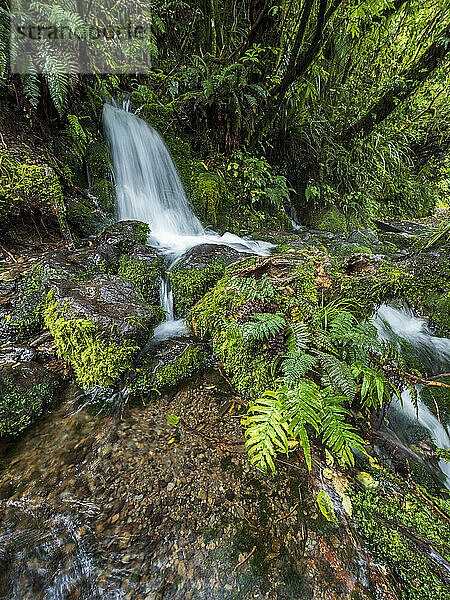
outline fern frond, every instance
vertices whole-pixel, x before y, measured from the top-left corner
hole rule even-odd
[[[288,329],[286,342],[287,346],[290,351],[299,350],[305,350],[310,342],[310,337],[309,330],[306,324],[302,321],[298,321],[298,322],[291,324]]]
[[[322,365],[326,371],[333,385],[343,392],[346,397],[349,401],[353,400],[357,391],[357,387],[353,377],[352,369],[346,364],[331,354],[319,353],[319,358]]]
[[[322,392],[323,404],[322,433],[322,439],[332,453],[336,455],[339,460],[343,465],[347,464],[354,465],[354,458],[352,448],[361,452],[366,453],[364,441],[350,424],[346,423],[345,419],[350,413],[344,408],[343,403],[346,399],[345,397],[337,396],[328,388]]]
[[[295,350],[286,354],[281,366],[284,375],[284,379],[287,386],[295,386],[301,378],[305,376],[307,372],[317,365],[317,358],[301,351],[302,350]]]
[[[275,471],[274,458],[277,451],[288,452],[289,446],[287,425],[284,420],[283,403],[284,395],[278,391],[266,391],[261,398],[257,399],[250,407],[247,415],[243,418],[242,423],[245,428],[246,441],[245,446],[249,455],[250,461],[264,471]]]
[[[306,462],[309,470],[311,469],[311,455],[310,444],[307,429],[307,425],[311,425],[318,433],[321,427],[322,400],[319,389],[314,383],[308,380],[300,380],[294,389],[285,388],[285,419],[288,425],[288,430],[291,435],[298,439],[303,449]]]
[[[262,341],[271,338],[284,329],[286,325],[285,316],[280,312],[275,313],[257,313],[252,316],[250,321],[246,322],[243,326],[243,333],[244,339],[249,340]]]

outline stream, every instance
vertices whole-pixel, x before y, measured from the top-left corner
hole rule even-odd
[[[366,598],[371,585],[365,558],[347,533],[333,529],[329,546],[324,540],[329,531],[305,499],[303,486],[308,477],[304,466],[279,464],[276,475],[268,477],[249,466],[239,422],[243,412],[226,381],[211,370],[145,406],[128,408],[125,418],[96,415],[77,401],[81,390],[67,383],[55,409],[14,443],[0,447],[0,597],[9,600],[254,600],[325,600],[346,598],[343,581],[351,580],[352,588]],[[104,123],[113,158],[119,220],[134,219],[151,224],[151,245],[164,255],[168,271],[190,247],[204,243],[223,244],[247,253],[270,254],[271,244],[206,230],[192,212],[169,153],[159,135],[143,121],[126,110],[107,104],[104,110]],[[410,343],[429,375],[450,371],[450,340],[433,336],[425,320],[415,317],[406,307],[382,305],[373,319],[380,336],[401,346],[402,339]],[[420,397],[416,408],[408,394],[403,392],[402,403],[393,403],[389,413],[392,428],[405,443],[411,442],[410,428],[425,429],[438,446],[450,448],[448,422],[440,421]],[[160,299],[168,319],[157,328],[152,343],[186,334],[185,322],[175,319],[168,277],[161,281]],[[188,426],[175,431],[167,421],[167,414],[177,414]],[[441,474],[450,488],[450,465],[440,462]],[[330,576],[330,564],[344,574],[340,580]]]

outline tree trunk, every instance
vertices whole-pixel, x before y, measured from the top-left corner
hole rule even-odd
[[[361,133],[365,135],[371,133],[376,126],[387,118],[396,108],[399,103],[404,101],[411,96],[422,83],[439,67],[450,52],[450,25],[448,25],[436,38],[428,48],[416,61],[413,65],[401,73],[397,83],[392,86],[381,98],[372,105],[366,114],[344,131],[341,137],[342,141],[347,142],[353,137]]]

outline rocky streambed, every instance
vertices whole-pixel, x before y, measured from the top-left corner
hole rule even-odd
[[[266,239],[278,247],[272,257],[252,257],[219,245],[194,247],[166,275],[162,258],[144,244],[149,230],[134,221],[111,226],[88,247],[75,251],[54,249],[6,269],[0,289],[2,305],[0,365],[2,444],[0,471],[0,597],[19,599],[239,599],[447,599],[450,579],[449,544],[450,504],[439,486],[439,477],[427,488],[428,473],[411,479],[411,455],[420,467],[429,458],[436,468],[437,457],[427,444],[404,453],[397,439],[388,438],[388,460],[373,435],[371,451],[381,462],[357,456],[356,467],[344,472],[319,446],[313,447],[311,472],[307,470],[301,450],[278,458],[274,475],[262,473],[248,462],[240,420],[246,410],[245,381],[234,376],[260,352],[243,356],[247,363],[219,363],[203,335],[214,320],[215,310],[193,311],[191,338],[151,342],[153,328],[164,318],[157,295],[162,277],[168,276],[173,287],[175,314],[182,317],[215,285],[230,264],[246,277],[276,282],[280,304],[294,296],[303,312],[318,296],[343,297],[370,309],[390,297],[402,297],[428,311],[443,332],[447,325],[448,267],[447,244],[422,256],[415,255],[409,238],[400,236],[397,245],[367,230],[346,236],[305,230],[295,234],[265,234]],[[256,370],[245,374],[269,382],[264,346]],[[212,298],[220,309],[231,288],[226,287]]]
[[[63,404],[2,453],[0,480],[1,598],[84,598],[169,599],[210,598],[313,599],[346,598],[357,591],[363,599],[371,577],[371,568],[358,548],[354,532],[331,526],[319,511],[308,489],[308,476],[300,460],[280,461],[277,474],[270,477],[254,470],[248,463],[238,417],[244,410],[224,380],[212,372],[194,379],[174,394],[164,395],[147,406],[129,409],[125,418],[97,417],[74,401],[77,390],[71,385],[65,391]],[[177,428],[167,423],[169,413],[181,417]]]

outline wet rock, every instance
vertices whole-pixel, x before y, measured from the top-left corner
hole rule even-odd
[[[35,359],[37,352],[32,348],[26,346],[14,345],[8,345],[0,348],[0,365],[9,364],[13,364],[19,362],[33,361]]]
[[[87,320],[96,325],[104,339],[131,340],[137,344],[141,344],[147,340],[149,333],[157,322],[156,312],[143,301],[133,284],[119,277],[110,275],[99,275],[88,281],[67,281],[49,280],[46,284],[48,291],[52,290],[52,300],[56,303],[55,310],[61,314],[65,320]]]
[[[163,263],[157,252],[154,248],[140,244],[135,244],[130,252],[122,255],[119,262],[118,275],[133,282],[144,299],[151,304],[159,304],[160,285],[163,272]]]
[[[143,299],[133,283],[117,276],[100,275],[88,281],[78,281],[51,280],[45,283],[50,294],[44,313],[45,324],[49,329],[54,338],[60,355],[73,366],[79,383],[84,387],[113,385],[121,373],[131,367],[133,359],[151,335],[154,327],[162,318],[160,307],[152,308]]]
[[[380,243],[375,233],[370,229],[365,229],[363,230],[355,230],[350,233],[347,239],[348,243],[353,243],[368,247],[373,249]]]
[[[178,316],[185,316],[189,310],[222,276],[227,266],[239,260],[246,258],[252,255],[224,245],[214,244],[202,244],[191,249],[175,265],[170,272],[175,311]]]
[[[118,247],[121,252],[124,252],[131,248],[134,243],[146,244],[150,230],[148,225],[139,221],[129,220],[127,221],[121,221],[107,227],[96,239],[94,243],[94,247],[99,247],[106,245],[114,247]]]
[[[151,349],[144,359],[138,370],[139,374],[132,386],[136,393],[147,393],[153,389],[161,389],[175,386],[185,379],[199,372],[207,363],[211,350],[205,345],[184,339],[170,339]]]
[[[5,318],[0,318],[0,342],[14,341],[21,340],[28,336],[39,332],[42,328],[42,310],[49,287],[46,283],[50,280],[66,280],[79,281],[90,279],[94,274],[103,273],[110,273],[117,274],[121,257],[128,252],[132,252],[135,245],[145,243],[149,229],[148,225],[137,221],[124,221],[110,226],[95,240],[91,247],[73,251],[66,249],[55,250],[42,257],[39,262],[26,272],[21,281],[11,313]],[[138,261],[142,258],[143,251],[141,249]]]
[[[0,436],[15,436],[34,422],[42,414],[45,407],[52,401],[55,390],[58,384],[58,377],[52,372],[38,364],[31,362],[21,362],[19,365],[0,367]]]

